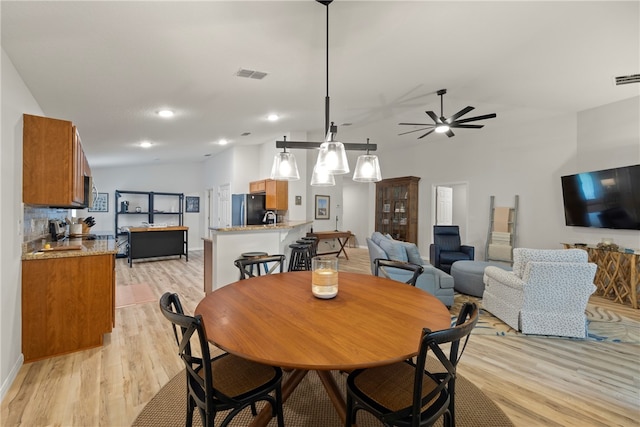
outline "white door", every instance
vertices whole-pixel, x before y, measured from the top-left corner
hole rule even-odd
[[[437,186],[436,191],[436,225],[453,225],[453,188],[441,186]]]
[[[220,227],[231,227],[231,209],[230,184],[226,184],[219,187],[218,194],[218,217],[219,221],[218,223]]]

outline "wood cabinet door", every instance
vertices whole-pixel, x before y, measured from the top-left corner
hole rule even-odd
[[[86,160],[76,128],[68,121],[24,114],[23,119],[23,200],[25,204],[45,206],[77,208],[85,207],[84,192],[84,171],[88,169],[88,162],[85,167]]]
[[[263,193],[266,191],[266,187],[265,180],[262,180],[258,181],[250,182],[249,188],[249,192],[252,194],[257,193]]]
[[[114,255],[97,255],[22,261],[22,344],[25,361],[31,361],[102,345],[103,341],[103,334],[111,332],[114,322],[114,272]]]
[[[266,192],[265,207],[269,210],[277,210],[281,211],[288,210],[288,181],[266,180]]]

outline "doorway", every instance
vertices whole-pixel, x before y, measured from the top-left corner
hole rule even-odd
[[[456,183],[444,183],[434,185],[432,191],[432,214],[430,231],[431,237],[431,241],[433,241],[433,225],[458,225],[460,229],[460,237],[463,242],[467,240],[466,236],[466,232],[468,224],[468,183],[464,182]]]

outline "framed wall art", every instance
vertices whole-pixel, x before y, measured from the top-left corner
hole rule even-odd
[[[199,212],[199,197],[197,196],[186,196],[185,199],[185,210],[188,214],[190,212],[195,213]]]
[[[88,212],[108,212],[108,199],[109,201],[108,193],[97,193],[92,206],[88,207]]]
[[[315,219],[330,219],[330,196],[326,195],[315,195]]]

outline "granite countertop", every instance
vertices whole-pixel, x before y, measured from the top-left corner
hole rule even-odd
[[[209,227],[209,230],[220,233],[221,232],[247,232],[280,230],[287,229],[291,229],[300,226],[313,223],[313,221],[287,221],[289,222],[278,223],[275,225],[250,225],[244,226],[222,227]]]
[[[78,238],[73,238],[58,242],[48,242],[51,247],[51,250],[40,251],[44,248],[41,241],[27,243],[23,245],[22,260],[50,259],[59,258],[115,254],[117,253],[116,241],[113,239],[103,239],[89,240]],[[80,249],[64,250],[70,247],[74,248],[78,247]]]

